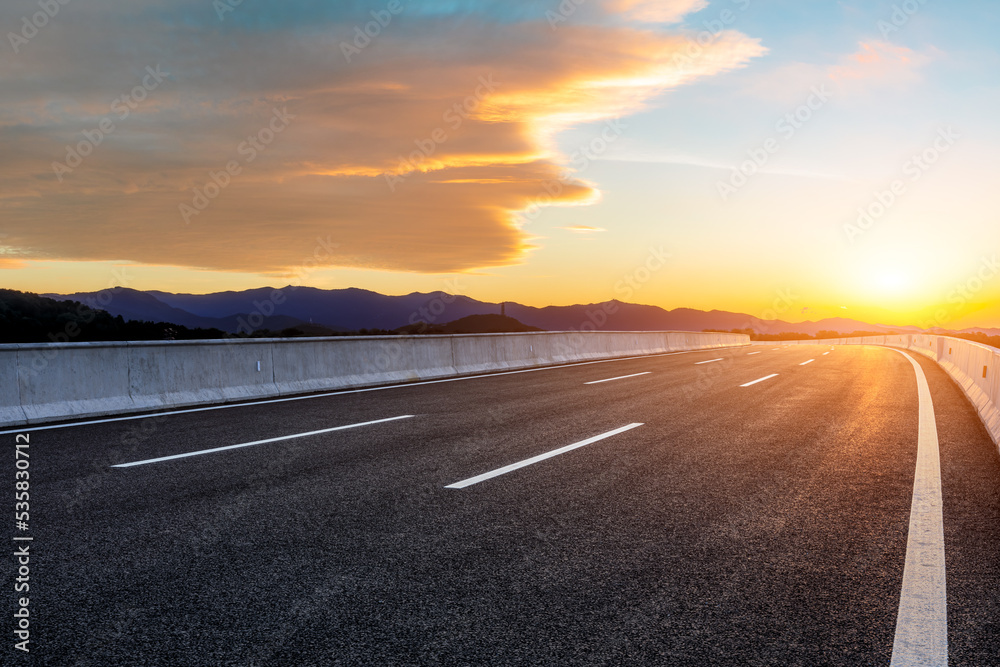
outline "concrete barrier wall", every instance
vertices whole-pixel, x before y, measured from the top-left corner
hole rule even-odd
[[[21,405],[18,370],[18,358],[16,346],[7,346],[15,349],[0,353],[0,423],[7,424],[20,424],[27,423],[27,418]]]
[[[96,414],[133,408],[129,382],[128,347],[114,347],[95,343],[55,344],[2,346],[6,348],[15,347],[20,405],[28,423],[49,421],[62,418],[67,414]],[[6,356],[10,351],[4,350],[0,355]]]
[[[250,399],[433,379],[590,360],[605,359],[679,351],[748,345],[749,337],[739,334],[666,332],[539,332],[535,333],[440,336],[383,336],[283,339],[238,339],[211,341],[177,341],[0,345],[0,427]]]
[[[892,335],[793,342],[799,344],[878,345],[906,349],[926,356],[937,362],[959,384],[970,401],[976,408],[1000,453],[1000,349],[957,338],[923,334]]]

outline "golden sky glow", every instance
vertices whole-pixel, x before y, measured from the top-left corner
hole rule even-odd
[[[586,3],[412,2],[367,37],[363,31],[386,3],[246,2],[222,16],[209,3],[106,0],[90,6],[68,5],[29,41],[8,40],[1,64],[0,275],[6,288],[63,293],[122,284],[139,289],[204,292],[293,283],[329,288],[360,287],[394,294],[443,289],[486,300],[512,300],[539,306],[620,299],[663,306],[742,311],[760,317],[781,300],[780,318],[795,321],[841,316],[881,323],[1000,327],[1000,273],[993,271],[1000,235],[993,199],[999,138],[995,120],[1000,56],[978,2],[958,2],[951,13],[928,5],[896,26],[889,8],[846,4],[788,12],[742,0],[594,0]],[[663,248],[672,259],[635,288],[627,286],[650,253]],[[0,7],[1,24],[16,27],[35,5],[17,0]]]

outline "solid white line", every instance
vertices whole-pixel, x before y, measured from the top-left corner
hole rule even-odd
[[[695,363],[695,365],[700,365],[705,364],[712,363],[725,360],[722,358],[718,358],[716,359],[698,362]]]
[[[225,404],[150,413],[81,421],[53,425],[29,426],[4,430],[0,430],[0,435],[22,433],[132,420],[199,412],[304,400],[340,395],[368,392],[460,381],[523,373],[556,370],[596,364],[688,354],[705,350],[686,350],[684,351],[590,361],[484,374],[364,388],[339,390],[321,393],[262,400],[258,401]]]
[[[930,666],[946,667],[948,661],[946,580],[939,442],[932,399],[924,372],[912,356],[899,350],[894,350],[907,357],[915,369],[919,406],[919,426],[916,464],[906,553],[891,663],[891,667]]]
[[[215,448],[139,461],[113,465],[110,467],[130,467],[201,455],[234,449],[310,436],[348,429],[405,419],[414,417],[414,415],[404,415],[395,417],[360,423],[346,425],[302,433]]]
[[[802,366],[806,365],[815,361],[815,359],[811,359],[809,360],[801,363],[798,365]]]
[[[492,471],[448,485],[444,488],[455,489],[461,489],[539,462],[610,437],[643,425],[642,423],[633,423],[622,427],[552,451],[502,467]]]
[[[752,352],[747,354],[749,355],[747,356],[759,354],[762,352]]]
[[[587,385],[596,384],[635,377],[644,375],[652,373],[650,372],[643,372],[639,373],[611,378],[596,381],[586,382],[583,384]]]
[[[739,385],[742,387],[748,387],[764,381],[772,378],[777,376],[779,374],[775,373],[761,378],[745,384]]]

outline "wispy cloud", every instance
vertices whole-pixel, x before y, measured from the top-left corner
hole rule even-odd
[[[606,229],[597,227],[582,225],[572,225],[570,226],[560,227],[560,229],[580,234],[589,234],[605,232],[607,231]]]
[[[686,15],[701,10],[708,6],[707,0],[612,0],[609,8],[613,11],[624,14],[630,18],[645,22],[674,23],[680,22]]]
[[[840,62],[829,69],[829,78],[843,86],[858,85],[872,85],[900,87],[919,81],[921,68],[933,60],[935,51],[917,52],[909,48],[882,41],[873,40],[859,44],[859,50],[842,58]]]
[[[731,172],[740,168],[740,164],[688,155],[670,154],[637,153],[633,154],[624,153],[602,159],[610,161],[691,166],[727,172]],[[854,179],[843,174],[823,172],[806,169],[799,169],[791,167],[779,167],[771,165],[758,168],[758,173],[780,176],[789,176],[825,180],[850,181]]]

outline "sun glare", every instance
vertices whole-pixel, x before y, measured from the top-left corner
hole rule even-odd
[[[906,292],[908,288],[912,285],[912,280],[905,271],[895,268],[886,268],[879,271],[875,276],[873,282],[878,291],[887,295],[900,295]]]

